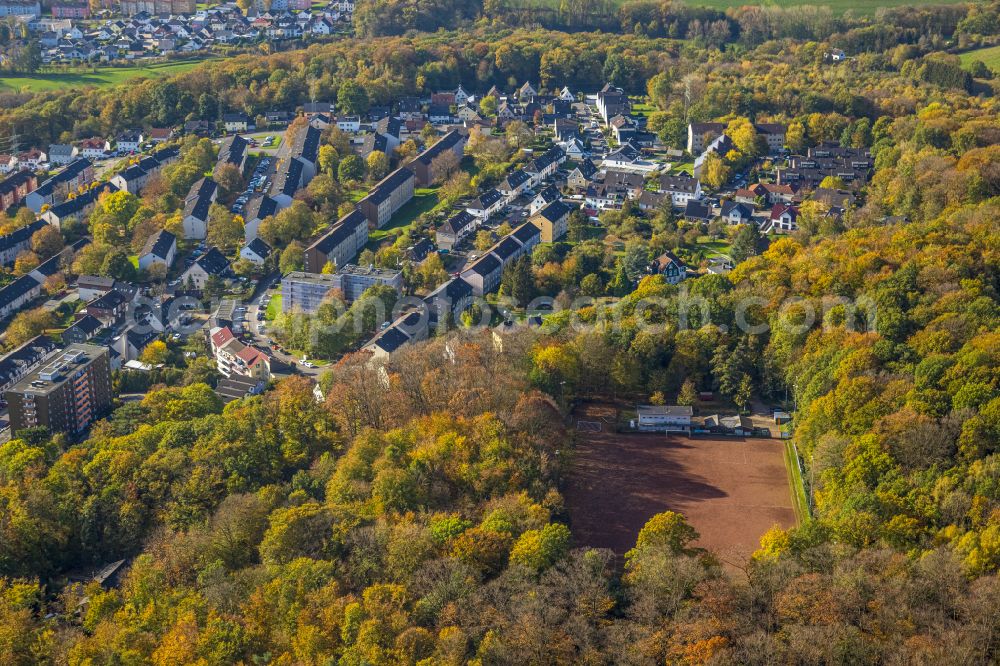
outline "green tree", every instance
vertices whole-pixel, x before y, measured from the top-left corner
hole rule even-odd
[[[100,270],[101,275],[124,281],[133,281],[136,276],[136,268],[126,253],[120,250],[114,249],[109,252],[105,257]]]
[[[340,162],[338,168],[338,179],[343,183],[360,180],[365,176],[365,163],[360,156],[352,155],[345,156]]]
[[[304,262],[304,248],[302,244],[297,241],[293,241],[282,251],[279,261],[279,269],[282,274],[286,274],[293,271],[303,270]]]
[[[339,162],[339,156],[335,148],[331,145],[323,144],[319,149],[317,161],[319,169],[323,172],[331,176],[336,176]]]
[[[511,549],[509,561],[513,564],[520,564],[536,571],[541,571],[550,567],[565,556],[568,551],[571,538],[570,530],[562,523],[552,523],[539,530],[528,530],[521,534]]]
[[[580,290],[584,295],[592,297],[597,297],[604,294],[604,286],[600,276],[595,273],[590,273],[583,278],[580,283]]]
[[[677,401],[677,405],[690,406],[697,404],[698,398],[698,393],[694,381],[690,378],[686,378],[678,395]]]
[[[389,159],[383,151],[374,150],[366,157],[366,169],[370,179],[373,181],[381,180],[388,172],[389,168]]]
[[[757,254],[758,246],[761,239],[759,229],[755,223],[739,225],[734,236],[732,247],[732,256],[734,261],[738,263],[743,261]]]
[[[629,278],[623,261],[619,259],[616,265],[614,276],[607,286],[607,290],[610,295],[620,297],[629,293],[632,289],[632,282]]]
[[[337,105],[341,113],[347,115],[362,116],[369,110],[369,99],[368,94],[365,88],[352,79],[345,79],[341,84],[338,90],[337,97]]]

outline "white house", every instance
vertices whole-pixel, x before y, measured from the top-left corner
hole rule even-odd
[[[659,432],[690,432],[693,410],[692,406],[669,406],[637,405],[636,409],[638,418],[637,427],[640,431]]]
[[[215,202],[218,188],[215,182],[209,178],[202,178],[193,185],[186,199],[183,214],[183,224],[185,239],[204,239],[207,235],[208,217],[211,204]]]
[[[134,153],[139,152],[140,146],[143,142],[144,138],[142,133],[137,131],[126,131],[119,135],[116,140],[116,147],[118,151],[129,153]]]
[[[263,265],[272,252],[272,248],[268,244],[258,237],[244,245],[240,252],[240,257],[257,265]]]
[[[176,252],[176,237],[171,233],[165,230],[160,230],[148,239],[138,259],[139,268],[144,272],[155,264],[161,264],[169,268],[173,263]]]

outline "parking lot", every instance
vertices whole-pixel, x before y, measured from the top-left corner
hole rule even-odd
[[[266,156],[261,158],[248,180],[247,186],[243,193],[238,197],[231,208],[231,212],[235,214],[241,214],[246,204],[253,195],[257,193],[266,192],[270,184],[275,159]]]

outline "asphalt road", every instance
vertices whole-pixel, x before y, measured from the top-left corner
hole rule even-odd
[[[266,332],[262,334],[258,331],[258,323],[264,323],[269,326],[270,322],[258,322],[257,315],[261,308],[262,301],[267,298],[269,285],[275,285],[280,278],[280,273],[275,273],[260,281],[258,288],[247,303],[247,324],[254,343],[261,348],[269,350],[273,357],[295,369],[300,374],[315,378],[325,370],[324,366],[310,368],[302,365],[298,358],[281,351],[272,350],[268,341],[269,337]]]

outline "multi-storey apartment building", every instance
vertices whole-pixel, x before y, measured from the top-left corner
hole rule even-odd
[[[9,406],[12,431],[39,426],[46,427],[51,432],[80,433],[111,407],[112,393],[109,353],[108,348],[85,344],[71,344],[60,354],[55,355],[21,380],[5,394]]]

